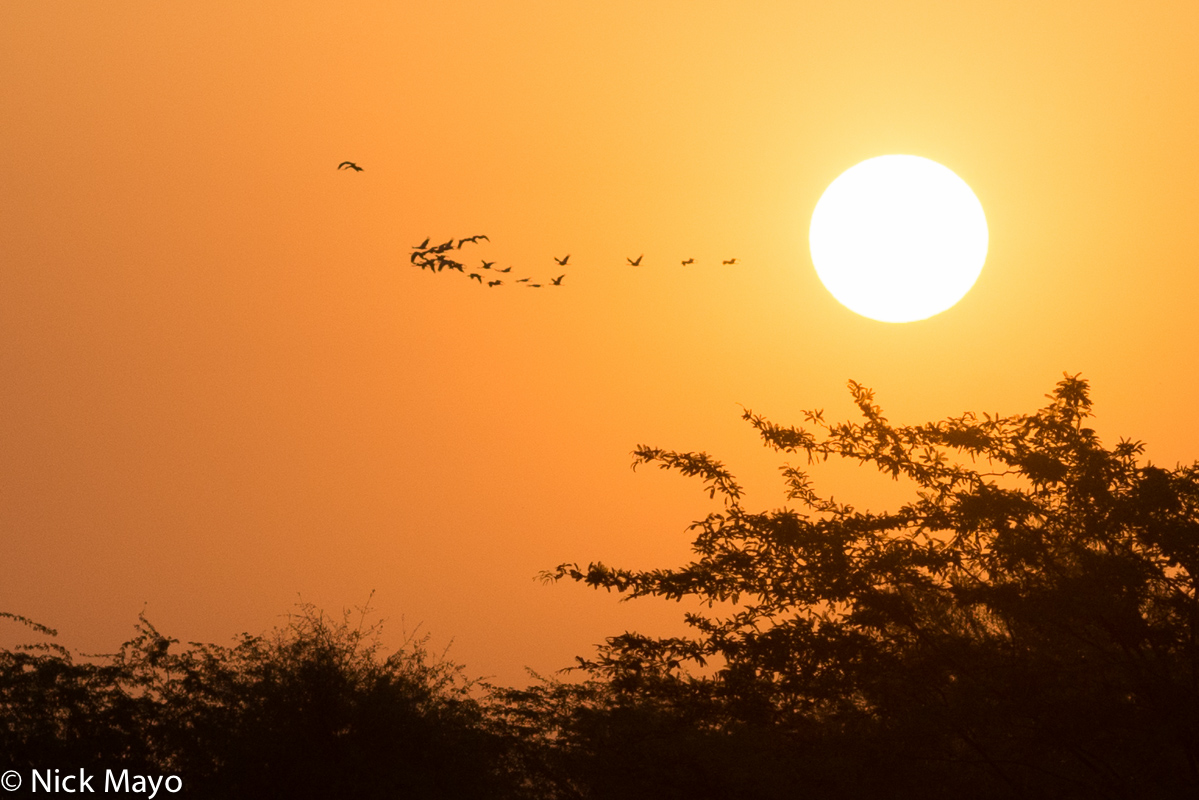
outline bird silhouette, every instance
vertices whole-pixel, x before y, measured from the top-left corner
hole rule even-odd
[[[467,242],[476,243],[481,239],[489,241],[489,238],[485,235],[474,235],[476,236],[467,237],[460,239],[459,238],[457,247],[460,248]]]
[[[477,280],[481,285],[483,282],[482,277],[477,273],[470,273],[468,276],[469,278]]]
[[[363,171],[363,169],[355,163],[351,161],[342,161],[338,166],[338,171],[347,167],[357,172]]]
[[[414,250],[422,250],[428,246],[431,237],[427,236],[424,241],[420,244],[413,247]]]
[[[512,269],[511,265],[509,267],[502,269],[496,269],[495,271],[499,273],[509,273]]]
[[[534,283],[530,283],[526,285],[530,288],[541,288],[541,284]]]
[[[514,282],[520,283],[521,282],[527,282],[531,280],[531,279],[527,277],[525,278],[518,279]]]
[[[560,259],[554,256],[554,260],[561,266],[566,266],[571,254],[567,254],[565,257]]]
[[[722,264],[727,265],[735,265],[737,261],[736,257],[731,259],[722,261]]]
[[[635,266],[639,266],[643,257],[643,254],[638,256],[637,260],[630,259],[632,258],[627,258],[629,265]]]
[[[486,270],[491,269],[495,262],[494,261],[490,262],[485,261],[481,261],[482,265],[482,269]]]
[[[694,258],[689,258],[687,259],[682,261],[681,264],[685,266],[689,265],[694,263]]]
[[[552,285],[556,286],[560,286],[563,278],[566,276],[564,274],[552,279],[551,278]]]
[[[488,288],[497,286],[502,285],[503,281],[501,280],[495,280],[487,282]]]

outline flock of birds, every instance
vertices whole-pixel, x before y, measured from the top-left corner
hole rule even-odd
[[[480,260],[480,267],[469,267],[450,254],[461,250],[465,244],[477,244],[480,240],[491,242],[488,236],[481,234],[457,239],[452,238],[440,244],[430,245],[431,237],[427,237],[421,244],[413,246],[410,260],[413,265],[433,273],[446,271],[457,272],[490,288],[503,286],[507,280],[511,285],[519,285],[529,288],[541,288],[545,286],[561,286],[566,273],[550,278],[547,283],[534,282],[531,277],[511,279],[507,277],[514,267],[497,268],[494,261]],[[352,161],[343,161],[338,166],[338,170],[348,169],[361,173],[364,169]],[[572,254],[553,258],[559,267],[567,267]],[[634,267],[641,266],[644,253],[635,258],[626,258],[627,264]],[[737,265],[737,257],[721,261],[723,265]],[[684,267],[696,263],[693,257],[680,261]],[[504,278],[496,277],[503,274]]]

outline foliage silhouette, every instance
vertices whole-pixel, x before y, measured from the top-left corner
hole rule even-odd
[[[818,411],[805,414],[807,428],[779,426],[746,409],[743,415],[772,450],[818,462],[835,456],[861,462],[914,484],[915,498],[891,513],[870,513],[816,494],[805,471],[790,464],[782,468],[791,507],[753,514],[742,505],[742,489],[722,464],[704,453],[679,453],[639,445],[633,465],[653,464],[699,478],[724,507],[693,524],[695,560],[677,569],[631,570],[563,564],[543,577],[574,580],[626,596],[699,599],[713,611],[685,614],[694,635],[661,639],[632,633],[609,638],[592,659],[578,659],[592,677],[590,692],[549,682],[516,699],[532,709],[573,693],[575,704],[556,727],[573,762],[621,776],[649,767],[636,786],[611,785],[595,796],[719,796],[705,791],[689,792],[677,775],[703,773],[717,747],[677,737],[647,765],[619,748],[631,712],[642,716],[633,729],[673,723],[737,752],[767,753],[786,780],[767,785],[752,761],[733,762],[741,797],[788,797],[804,786],[811,797],[1102,797],[1189,796],[1199,784],[1199,610],[1195,583],[1199,562],[1199,467],[1142,465],[1143,444],[1126,440],[1107,450],[1086,422],[1092,411],[1086,381],[1067,375],[1035,414],[1006,417],[970,414],[920,426],[892,426],[864,386],[849,384],[863,421],[830,425]],[[710,666],[710,677],[697,677],[688,666]]]
[[[426,652],[427,638],[410,637],[396,653],[386,653],[364,610],[333,619],[305,604],[270,636],[242,636],[233,647],[178,643],[141,618],[134,638],[113,655],[78,658],[51,641],[0,651],[0,752],[17,771],[53,766],[182,776],[188,796],[220,798],[526,798],[530,800],[855,798],[1099,798],[1192,797],[1199,780],[1199,600],[1199,465],[1161,468],[1143,461],[1143,445],[1126,440],[1107,450],[1086,423],[1092,410],[1086,382],[1066,375],[1037,413],[1009,417],[965,415],[919,426],[892,426],[865,387],[849,384],[863,420],[832,425],[811,411],[803,428],[779,426],[746,409],[743,416],[773,450],[815,461],[846,457],[913,484],[914,497],[894,511],[874,514],[818,495],[802,468],[782,467],[790,507],[755,513],[744,508],[742,487],[721,463],[706,454],[637,447],[633,466],[652,464],[700,479],[721,508],[693,524],[695,558],[678,569],[631,570],[565,563],[545,575],[637,597],[701,600],[687,636],[657,638],[629,632],[609,638],[591,659],[578,659],[588,678],[574,683],[543,679],[526,689],[493,687],[465,678],[460,667]],[[46,637],[56,633],[16,614],[0,615]]]
[[[154,756],[145,747],[145,723],[152,714],[140,676],[135,675],[121,656],[78,663],[64,647],[52,642],[39,642],[0,652],[0,749],[9,767],[23,771],[62,764],[94,771],[119,761],[134,772],[150,772],[155,765]],[[0,617],[10,619],[48,637],[58,636],[56,631],[15,614],[0,611]]]
[[[476,684],[463,678],[460,666],[428,656],[425,638],[410,637],[400,650],[387,656],[380,647],[378,625],[365,626],[364,617],[333,619],[304,604],[285,627],[268,636],[243,636],[234,648],[193,643],[179,652],[142,616],[135,637],[115,654],[78,662],[62,646],[41,644],[0,652],[0,748],[9,767],[23,771],[61,766],[102,774],[105,769],[182,776],[188,796],[220,798],[443,798],[512,796],[509,778],[502,772],[505,742],[473,694]],[[11,614],[3,615],[52,636],[54,631]]]

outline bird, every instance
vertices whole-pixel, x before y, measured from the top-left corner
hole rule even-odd
[[[503,281],[501,280],[495,280],[487,282],[488,288],[497,286],[502,285]]]
[[[551,278],[552,285],[556,286],[560,286],[563,278],[566,276],[564,274],[552,279]]]
[[[531,279],[527,277],[525,278],[518,279],[514,282],[527,282],[531,280]]]
[[[694,263],[694,258],[689,258],[687,259],[682,261],[681,264],[685,266],[689,265]]]
[[[488,262],[484,260],[481,260],[482,265],[482,269],[487,270],[491,268],[496,262],[492,261],[493,262]]]
[[[438,256],[436,263],[438,273],[444,269],[450,269],[465,273],[464,272],[465,265],[452,259],[442,256]]]
[[[534,283],[530,283],[526,285],[530,288],[541,288],[541,284]]]
[[[431,237],[427,236],[424,241],[420,244],[413,247],[414,250],[422,250],[427,247],[430,241]]]
[[[722,261],[722,264],[727,265],[735,265],[737,261],[736,257],[731,259]]]
[[[635,266],[639,266],[643,257],[643,254],[638,256],[637,260],[630,259],[632,258],[627,258],[629,265]]]
[[[355,163],[351,161],[342,161],[338,166],[338,171],[347,167],[357,172],[363,171],[363,169]]]
[[[560,259],[554,256],[554,260],[561,266],[566,266],[571,254],[567,254],[565,257]]]
[[[485,235],[474,235],[476,236],[467,237],[460,239],[457,246],[460,249],[465,242],[477,243],[479,239],[483,239],[489,241],[489,238]]]
[[[494,271],[501,273],[507,273],[511,271],[513,269],[510,265],[509,267],[502,269],[497,269]]]
[[[482,278],[478,273],[470,273],[468,276],[469,278],[477,280],[481,284],[483,283]]]

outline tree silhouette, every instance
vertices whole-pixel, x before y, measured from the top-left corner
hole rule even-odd
[[[637,446],[633,465],[653,464],[699,478],[724,507],[692,525],[694,561],[676,569],[630,570],[562,563],[546,579],[568,578],[631,597],[693,598],[713,609],[684,617],[695,634],[662,639],[629,632],[611,638],[579,666],[591,671],[590,692],[549,683],[518,699],[531,707],[574,692],[558,726],[577,763],[638,763],[616,748],[611,735],[632,712],[682,725],[695,734],[761,754],[792,781],[806,781],[808,797],[1101,797],[1188,796],[1199,783],[1199,609],[1195,583],[1199,562],[1199,467],[1166,469],[1142,462],[1143,444],[1126,440],[1107,450],[1086,422],[1092,411],[1086,381],[1067,375],[1036,414],[1005,417],[969,414],[919,426],[892,426],[865,387],[849,384],[862,421],[829,424],[818,411],[805,414],[806,427],[779,426],[746,409],[744,416],[771,449],[813,462],[840,456],[912,482],[915,497],[893,512],[869,513],[818,495],[802,468],[784,465],[787,498],[800,505],[754,514],[742,505],[742,489],[721,463],[707,455]],[[651,771],[665,788],[658,796],[688,794],[670,771],[684,761],[696,770],[712,761],[709,744],[687,747],[676,738],[676,750],[658,753]],[[756,767],[739,770],[746,782],[740,796],[793,796],[798,787],[762,784]],[[691,666],[707,666],[711,675],[696,675]]]

